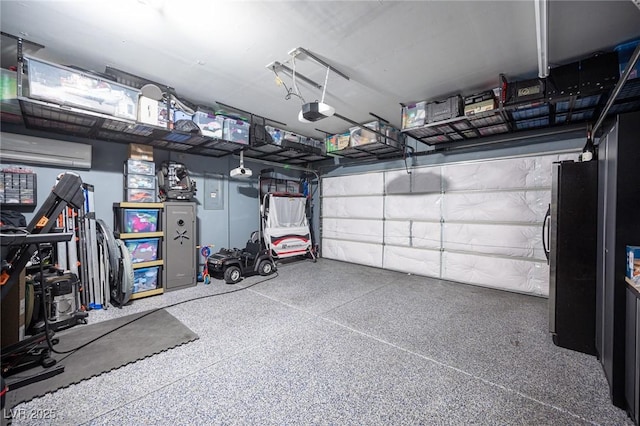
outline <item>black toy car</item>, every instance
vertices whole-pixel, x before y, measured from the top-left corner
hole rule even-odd
[[[269,251],[260,244],[249,241],[244,249],[222,249],[218,252],[211,255],[207,258],[207,265],[208,273],[211,277],[219,279],[224,279],[227,284],[234,284],[240,281],[244,277],[259,274],[264,276],[269,275],[276,271],[276,267],[270,255]]]

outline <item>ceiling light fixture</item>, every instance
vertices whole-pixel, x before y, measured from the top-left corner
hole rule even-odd
[[[548,52],[548,0],[534,0],[536,31],[539,77],[544,78],[548,76],[549,63]]]

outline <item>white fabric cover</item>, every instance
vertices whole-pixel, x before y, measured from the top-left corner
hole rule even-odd
[[[306,197],[287,197],[268,195],[268,214],[266,215],[263,232],[267,248],[271,250],[275,257],[280,258],[290,257],[305,254],[310,250],[312,243],[310,237],[310,231],[305,212]]]
[[[323,256],[332,259],[365,265],[382,268],[382,256],[383,246],[379,244],[364,243],[339,240],[334,240],[323,237],[322,244],[322,250]]]
[[[550,185],[550,175],[537,166],[538,161],[534,158],[523,158],[519,159],[454,165],[442,167],[445,191],[452,191],[486,189],[494,190],[499,189],[528,188]]]
[[[415,168],[408,175],[406,169],[323,179],[323,241],[329,237],[323,256],[373,266],[381,255],[384,268],[543,296],[548,295],[548,268],[541,241],[542,223],[549,204],[553,162],[577,159],[578,153],[570,153],[461,163]],[[350,241],[369,241],[372,245],[358,245],[359,253],[350,253]],[[383,230],[383,251],[375,247]]]
[[[411,246],[411,222],[403,220],[386,220],[384,223],[384,240],[386,244],[405,246]]]
[[[388,194],[394,194],[409,193],[411,186],[411,179],[412,175],[408,174],[405,170],[400,170],[396,171],[385,172],[385,192]]]
[[[423,248],[439,249],[441,245],[441,227],[440,223],[396,220],[386,220],[384,223],[384,244],[410,247]]]
[[[302,197],[286,197],[270,196],[268,217],[267,224],[271,227],[305,227],[309,225],[306,217],[305,210],[306,199]]]
[[[542,236],[541,225],[537,224],[527,225],[479,224],[445,223],[443,227],[443,246],[445,250],[460,251],[465,251],[514,257],[520,257],[546,261],[541,240]]]
[[[443,210],[442,215],[445,221],[490,222],[542,223],[550,201],[550,192],[548,188],[544,190],[516,191],[459,193],[446,194],[443,204]]]
[[[385,246],[384,253],[384,268],[402,272],[406,272],[421,275],[437,277],[440,275],[440,261],[441,253],[438,251],[412,248],[389,246]]]
[[[422,248],[441,249],[441,224],[438,222],[419,222],[413,221],[411,224],[411,237],[412,247]]]
[[[443,270],[442,278],[444,279],[502,289],[507,290],[544,296],[548,295],[549,266],[543,262],[533,262],[524,260],[478,255],[447,252],[443,252],[442,262]]]
[[[383,221],[379,220],[345,219],[327,218],[323,220],[323,238],[340,239],[355,241],[367,242],[379,244],[383,244]]]
[[[415,169],[412,170],[412,179],[411,192],[416,193],[439,193],[442,191],[441,172],[441,166],[433,166],[431,167],[427,167]]]
[[[328,218],[361,218],[382,219],[383,215],[383,197],[379,196],[357,196],[355,197],[337,197],[333,198],[327,197],[323,198],[322,203],[322,216]]]
[[[442,194],[415,194],[413,195],[390,195],[385,198],[385,218],[390,219],[423,220],[439,221],[441,216],[441,208]]]
[[[322,197],[333,196],[341,196],[346,195],[350,196],[357,195],[382,195],[384,191],[383,179],[385,175],[381,172],[337,177],[322,178]]]

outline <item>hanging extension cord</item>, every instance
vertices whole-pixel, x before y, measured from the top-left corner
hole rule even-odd
[[[288,87],[284,81],[279,75],[275,68],[275,66],[272,70],[274,73],[276,77],[276,83],[278,86],[282,86],[285,88],[286,94],[284,98],[286,100],[290,100],[292,96],[295,96],[299,98],[302,102],[302,103],[306,103],[303,97],[297,93],[295,93],[293,89]]]
[[[49,332],[49,326],[46,314],[46,309],[43,302],[43,310],[45,314],[45,331],[47,343],[50,350],[54,353],[63,355],[68,353],[68,355],[57,361],[61,361],[65,359],[73,353],[106,336],[120,329],[160,310],[173,307],[190,302],[233,293],[248,289],[252,287],[275,278],[278,276],[277,270],[272,276],[247,286],[222,293],[197,297],[178,302],[165,306],[154,309],[103,334],[73,349],[62,351],[58,351],[53,348],[53,344]]]

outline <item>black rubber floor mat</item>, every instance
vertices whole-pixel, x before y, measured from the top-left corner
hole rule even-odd
[[[193,332],[167,311],[162,309],[155,311],[148,311],[84,326],[77,326],[65,332],[59,332],[55,336],[60,342],[53,347],[60,352],[75,348],[112,330],[112,332],[70,355],[51,354],[54,359],[59,360],[51,369],[64,365],[64,372],[49,378],[11,391],[11,383],[19,379],[43,372],[45,368],[37,367],[6,378],[9,388],[6,400],[6,408],[10,407],[112,370],[175,347],[198,339],[198,335]]]

